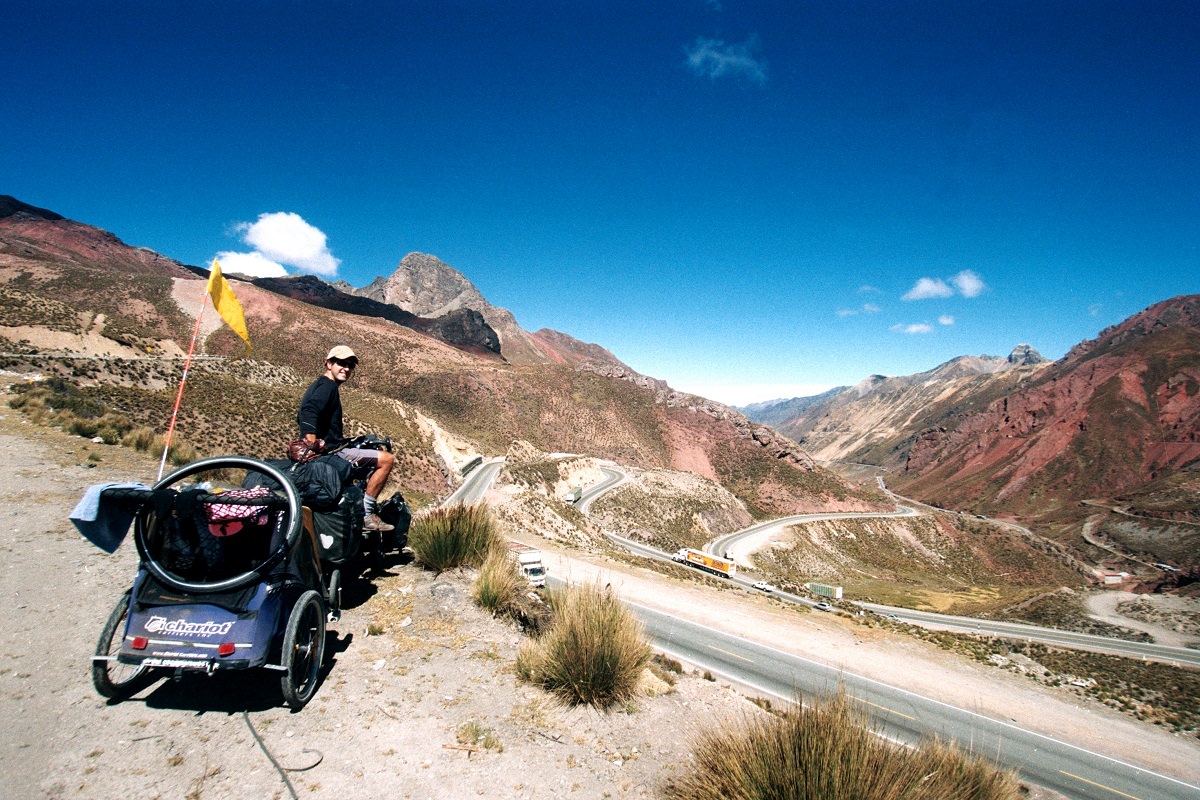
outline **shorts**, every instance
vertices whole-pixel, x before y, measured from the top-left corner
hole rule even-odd
[[[336,455],[351,464],[351,471],[350,476],[351,480],[360,480],[368,478],[375,470],[378,465],[380,451],[373,449],[346,448],[336,452]]]

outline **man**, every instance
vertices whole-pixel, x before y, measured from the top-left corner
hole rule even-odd
[[[339,391],[341,384],[348,380],[357,366],[358,360],[352,349],[344,345],[337,345],[330,350],[325,361],[325,371],[307,389],[300,403],[297,419],[301,436],[317,451],[327,451],[344,444],[342,408]],[[383,521],[377,514],[377,500],[379,492],[383,489],[395,461],[394,455],[386,450],[344,448],[337,451],[335,455],[351,463],[351,479],[367,479],[364,494],[364,529],[384,532],[392,530],[393,526]]]

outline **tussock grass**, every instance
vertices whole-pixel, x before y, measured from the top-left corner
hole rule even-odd
[[[532,589],[527,579],[521,573],[509,550],[501,540],[486,555],[473,589],[473,598],[477,605],[487,609],[497,616],[507,616],[532,633],[538,634],[548,626],[553,615],[551,610]]]
[[[9,401],[9,406],[26,414],[29,419],[37,424],[58,427],[70,434],[88,438],[99,437],[108,443],[116,443],[132,425],[127,418],[117,414],[107,413],[102,405],[86,400],[74,386],[59,378],[52,378],[40,384],[18,384],[12,388],[16,396]]]
[[[683,673],[682,663],[661,654],[654,654],[648,665],[650,672],[667,686],[675,686],[678,676]]]
[[[19,384],[12,387],[15,396],[9,400],[9,406],[24,413],[30,421],[43,426],[55,426],[70,434],[90,439],[99,438],[108,444],[120,444],[131,446],[140,451],[161,452],[165,445],[165,437],[157,434],[147,426],[136,426],[127,415],[109,411],[105,404],[87,396],[76,386],[68,381],[56,377],[37,384]],[[167,455],[171,465],[182,466],[198,459],[202,454],[195,445],[176,436]]]
[[[177,467],[181,467],[191,463],[202,457],[201,451],[194,445],[178,436],[174,436],[167,452],[167,463]],[[150,453],[160,457],[166,445],[166,436],[155,434],[146,449]]]
[[[937,741],[912,750],[886,740],[871,731],[864,714],[854,708],[843,692],[835,697],[807,708],[796,706],[780,715],[761,715],[701,734],[693,747],[694,767],[667,781],[662,795],[671,800],[724,800],[728,798],[771,798],[775,800],[946,800],[1016,800],[1021,792],[1014,774],[999,769],[984,759]]]
[[[495,613],[502,613],[516,605],[518,599],[528,587],[526,579],[521,575],[507,549],[501,545],[490,550],[482,565],[473,590],[473,598],[478,605]]]
[[[151,427],[142,425],[130,430],[123,436],[121,443],[125,446],[132,448],[140,452],[146,452],[150,451],[155,443],[157,435],[156,431]]]
[[[435,508],[413,519],[409,532],[408,545],[420,563],[438,573],[464,566],[481,567],[493,549],[504,548],[495,523],[486,507],[478,505],[467,506],[461,505]]]
[[[640,676],[652,655],[642,625],[610,590],[597,585],[569,587],[551,591],[548,598],[555,618],[540,638],[524,643],[518,653],[516,670],[519,677],[546,689],[570,705],[589,705],[602,709],[625,703],[635,696]]]

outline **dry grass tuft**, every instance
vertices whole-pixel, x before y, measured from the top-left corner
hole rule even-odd
[[[665,784],[663,795],[670,800],[724,800],[728,798],[777,798],[791,800],[827,800],[831,798],[869,798],[873,800],[943,800],[948,797],[975,800],[1016,800],[1021,792],[1015,776],[978,757],[937,742],[912,750],[878,737],[844,694],[807,708],[797,707],[778,715],[758,715],[732,727],[717,729],[701,735],[694,747],[695,766]]]
[[[408,543],[420,563],[438,573],[464,566],[481,567],[491,551],[504,546],[492,517],[485,506],[455,506],[432,509],[413,520],[409,533]]]
[[[598,586],[575,586],[549,592],[554,619],[542,636],[523,645],[519,651],[516,666],[518,677],[544,687],[569,705],[589,705],[603,709],[628,702],[636,695],[639,679],[651,656],[642,625],[609,589]]]

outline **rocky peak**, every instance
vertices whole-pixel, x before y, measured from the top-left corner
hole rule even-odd
[[[499,338],[499,353],[507,360],[514,363],[545,363],[541,349],[519,325],[509,311],[492,305],[461,272],[432,255],[413,252],[404,257],[393,274],[387,278],[379,277],[364,288],[352,290],[354,294],[394,306],[417,316],[433,320],[451,316],[467,319],[475,311]]]
[[[487,311],[494,309],[471,282],[459,271],[432,255],[414,252],[405,256],[389,278],[377,278],[357,294],[396,306],[418,316],[433,318],[461,308],[473,308],[487,316]]]
[[[404,326],[427,333],[457,348],[476,353],[500,354],[500,344],[495,331],[489,326],[478,311],[468,308],[457,308],[434,318],[420,317],[396,305],[360,295],[342,280],[332,285],[312,275],[252,279],[252,283],[273,293],[290,297],[312,305],[362,316],[371,316],[390,320]]]
[[[1031,345],[1023,343],[1017,345],[1011,352],[1007,359],[1008,364],[1015,366],[1028,366],[1036,364],[1043,363],[1046,359]]]
[[[518,364],[534,364],[555,363],[572,366],[588,363],[623,365],[611,353],[597,345],[584,343],[560,332],[544,329],[532,334],[524,330],[509,311],[492,305],[463,273],[432,255],[414,252],[405,256],[390,277],[379,277],[363,289],[343,288],[348,293],[391,305],[417,316],[434,321],[455,319],[453,326],[456,330],[466,324],[478,326],[475,316],[498,337],[500,354],[507,361]]]

